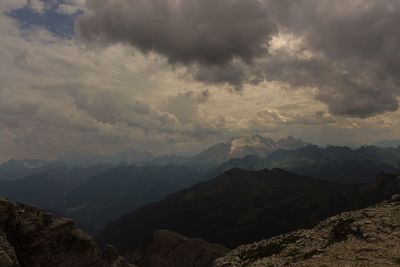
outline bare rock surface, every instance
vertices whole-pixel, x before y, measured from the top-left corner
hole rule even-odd
[[[400,194],[396,194],[392,196],[391,201],[393,202],[400,201]]]
[[[268,266],[391,266],[400,266],[400,201],[393,200],[366,209],[350,212],[346,212],[323,221],[313,229],[296,231],[251,244],[241,246],[224,257],[217,259],[214,263],[214,267],[238,267],[251,266],[255,267]]]
[[[10,245],[7,239],[7,235],[1,230],[0,231],[0,266],[5,267],[18,267],[20,266],[18,262],[16,254],[13,247]]]
[[[145,262],[145,267],[203,267],[212,266],[214,260],[227,254],[229,250],[221,245],[209,243],[205,240],[192,238],[187,238],[177,233],[166,230],[162,230],[155,232],[151,243],[146,251]]]
[[[74,227],[74,221],[67,219],[56,219],[39,209],[29,205],[18,203],[14,203],[6,199],[0,198],[0,266],[9,267],[72,267],[125,267],[134,266],[130,264],[115,251],[111,255],[108,247],[104,253],[100,251],[93,238],[88,235],[84,232]]]

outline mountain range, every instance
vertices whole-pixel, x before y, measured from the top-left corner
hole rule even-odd
[[[0,165],[0,194],[14,201],[30,203],[53,212],[58,217],[70,217],[76,220],[77,225],[96,235],[101,244],[111,243],[124,252],[140,266],[157,267],[172,263],[179,267],[194,264],[211,266],[214,259],[224,256],[231,248],[298,229],[312,227],[325,218],[343,211],[362,208],[389,198],[400,191],[400,147],[392,148],[372,146],[353,148],[335,146],[319,147],[291,137],[275,141],[266,137],[255,135],[235,138],[208,148],[193,157],[168,155],[156,158],[149,154],[132,150],[114,157],[95,157],[74,162],[70,160],[47,161],[41,160],[10,160]],[[119,257],[112,248],[109,252],[115,259]],[[19,210],[18,219],[24,220],[24,213]],[[30,210],[29,205],[23,205],[23,210]],[[185,257],[177,263],[176,257]],[[44,221],[49,216],[43,213]],[[4,228],[12,234],[12,229]],[[66,221],[69,228],[71,223]]]
[[[216,144],[204,150],[198,154],[192,157],[165,156],[151,160],[148,164],[158,165],[161,164],[177,164],[191,166],[214,166],[234,158],[241,158],[250,155],[261,157],[265,157],[276,150],[283,149],[291,150],[292,149],[297,149],[305,146],[308,144],[303,141],[290,136],[286,138],[276,141],[270,138],[259,135],[250,135],[246,136],[243,136],[231,139],[226,142]]]
[[[329,146],[324,148],[313,145],[308,145],[295,150],[277,150],[273,152],[265,158],[260,158],[253,156],[249,156],[239,159],[232,159],[220,165],[204,176],[204,179],[209,179],[227,170],[234,168],[241,168],[249,170],[260,170],[266,168],[280,168],[300,174],[318,177],[322,179],[335,182],[351,184],[354,183],[372,183],[380,173],[396,173],[400,172],[400,148],[380,148],[372,146],[366,146],[355,149],[344,147]]]
[[[116,167],[95,176],[83,185],[70,193],[54,207],[54,209],[69,217],[76,219],[77,221],[86,225],[92,225],[100,227],[112,220],[117,218],[125,213],[145,204],[160,200],[169,194],[194,184],[198,176],[197,172],[183,166],[167,165],[169,166],[146,166],[142,167],[130,166],[125,166]]]
[[[400,139],[396,139],[394,140],[385,140],[376,142],[372,145],[379,147],[390,148],[399,147],[400,145]]]
[[[151,237],[154,231],[161,229],[169,229],[190,237],[202,238],[209,241],[232,247],[296,229],[311,227],[324,218],[340,211],[362,207],[386,198],[399,190],[396,177],[389,176],[372,186],[351,185],[337,184],[305,176],[301,176],[279,169],[255,171],[248,171],[240,169],[232,169],[209,181],[197,184],[187,189],[177,192],[158,202],[146,205],[131,212],[104,227],[97,237],[103,243],[111,243],[121,250],[126,251],[137,249],[145,245]]]
[[[51,208],[59,201],[65,198],[69,193],[83,185],[94,176],[104,172],[112,167],[112,165],[104,164],[97,164],[89,167],[69,166],[51,163],[51,164],[35,168],[30,175],[20,179],[11,181],[0,181],[0,195],[16,201],[28,203],[45,208]]]
[[[301,175],[315,177],[336,183],[349,184],[367,184],[372,182],[382,173],[400,173],[400,148],[383,148],[367,146],[356,149],[330,146],[324,147],[309,145],[302,141],[291,137],[277,141],[260,136],[248,136],[232,139],[225,143],[217,144],[190,158],[179,156],[165,156],[147,163],[127,164],[103,164],[75,166],[68,161],[10,160],[0,166],[0,173],[5,181],[0,181],[0,194],[13,200],[33,204],[52,211],[61,216],[73,217],[80,226],[90,233],[94,233],[108,222],[115,220],[125,213],[150,203],[161,200],[168,195],[201,182],[208,181],[233,168],[241,168],[247,170],[257,170],[279,168]],[[232,157],[247,155],[241,159]],[[229,160],[217,165],[223,159]],[[172,161],[181,164],[168,164]],[[284,146],[289,149],[277,149]]]
[[[0,181],[11,181],[16,180],[38,173],[54,168],[58,167],[67,166],[66,162],[53,161],[37,160],[29,159],[19,160],[11,159],[1,164],[0,165]]]

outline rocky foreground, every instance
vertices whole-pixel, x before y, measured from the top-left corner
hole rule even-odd
[[[81,230],[75,228],[72,220],[66,219],[56,219],[41,210],[28,205],[18,203],[14,203],[0,197],[0,267],[7,267],[89,267],[133,267],[112,247],[107,245],[105,251],[100,251],[93,239]]]
[[[262,241],[248,245],[241,246],[230,253],[214,262],[214,267],[281,266],[400,266],[400,195],[393,197],[392,201],[383,203],[372,207],[352,212],[346,212],[323,221],[314,228],[309,230],[302,230],[278,236]]]
[[[203,267],[212,266],[214,260],[226,255],[229,251],[228,249],[218,244],[213,244],[201,239],[195,238],[188,238],[174,232],[166,230],[162,230],[155,232],[151,241],[146,250],[144,262],[141,266],[152,267]]]
[[[201,239],[186,238],[172,231],[163,230],[155,232],[138,264],[145,267],[201,267],[212,266],[217,267],[312,266],[400,266],[400,195],[395,195],[392,200],[361,210],[343,213],[325,220],[312,229],[292,232],[248,245],[244,245],[230,252],[224,246],[209,243]],[[75,228],[72,219],[56,219],[41,210],[28,205],[13,202],[0,198],[0,267],[134,267],[111,246],[106,246],[105,251],[100,251],[94,240],[82,231]]]

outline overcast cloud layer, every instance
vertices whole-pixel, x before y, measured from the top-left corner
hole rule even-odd
[[[33,0],[2,0],[0,7],[0,161],[10,158],[49,158],[77,154],[108,154],[131,149],[147,150],[156,154],[173,153],[192,154],[216,142],[244,134],[265,134],[276,138],[293,135],[315,143],[370,143],[383,139],[394,139],[400,136],[400,114],[398,110],[400,74],[400,29],[400,2],[396,0],[131,0],[69,0],[64,2]],[[45,17],[50,12],[75,19],[77,34],[69,38],[55,34],[45,25],[26,25],[9,13],[23,8]]]
[[[90,40],[100,40],[113,43],[126,42],[146,52],[154,51],[165,56],[173,63],[196,64],[194,77],[202,81],[219,83],[226,82],[237,87],[245,83],[257,83],[265,79],[285,82],[294,87],[311,86],[318,88],[317,99],[327,104],[331,113],[364,118],[398,109],[400,58],[399,48],[400,44],[400,2],[396,0],[324,0],[320,1],[312,0],[293,1],[289,0],[161,0],[127,0],[99,1],[89,1],[89,9],[93,12],[80,18],[77,29],[82,36]],[[272,36],[290,37],[289,42],[298,42],[292,51],[276,51],[273,55],[270,50]]]

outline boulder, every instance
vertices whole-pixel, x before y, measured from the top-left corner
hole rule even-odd
[[[146,250],[145,261],[145,267],[166,267],[164,266],[173,267],[203,267],[212,266],[213,261],[217,258],[221,257],[228,253],[229,250],[221,245],[208,243],[207,241],[201,239],[187,238],[177,233],[166,230],[161,230],[154,233],[153,238]]]
[[[73,220],[67,219],[55,219],[49,214],[32,206],[20,203],[14,203],[6,199],[0,198],[0,267],[11,267],[85,267],[89,266],[94,267],[123,267],[134,266],[127,262],[127,260],[120,256],[108,256],[104,259],[104,254],[100,251],[94,239],[81,230],[75,228]]]
[[[20,266],[15,252],[14,249],[9,243],[7,239],[7,235],[0,229],[0,266],[3,267],[18,267]]]
[[[392,196],[391,201],[394,202],[400,201],[400,194],[396,194]]]

